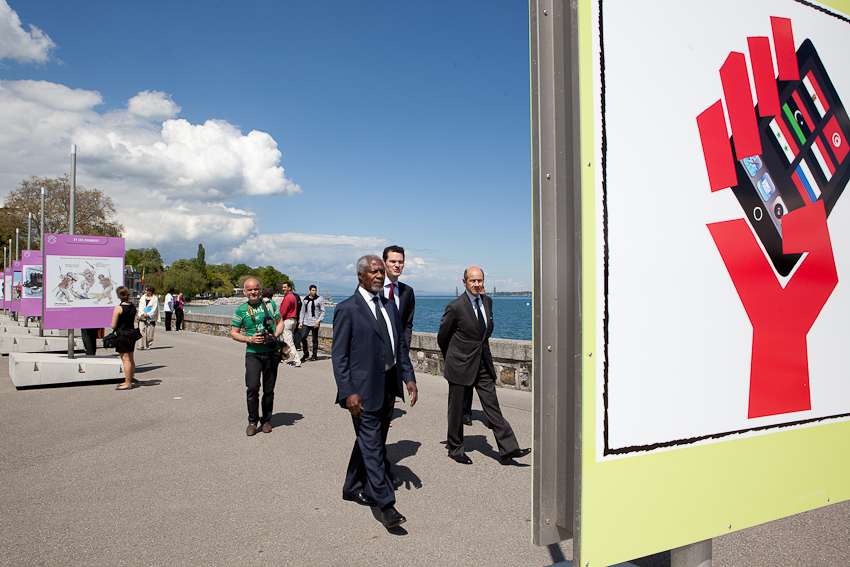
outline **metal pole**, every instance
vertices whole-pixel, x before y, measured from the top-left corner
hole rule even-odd
[[[32,216],[32,212],[28,213],[28,221],[27,242],[27,250],[31,250],[31,238]]]
[[[712,539],[703,541],[671,550],[671,567],[712,567]]]
[[[4,245],[4,257],[3,255],[4,261],[3,265],[4,269],[8,265],[7,254],[7,249]],[[3,276],[4,278],[4,288],[3,286],[4,292],[3,302],[4,310],[4,314],[5,316],[6,307],[5,302],[5,270],[4,272]]]
[[[44,230],[45,188],[40,186],[41,195],[40,216],[40,239],[39,248],[42,253],[43,260],[44,258]],[[39,336],[44,337],[44,310],[46,290],[45,292],[46,284],[42,273],[42,315],[39,319]]]
[[[69,232],[70,236],[75,234],[75,191],[76,185],[75,181],[76,171],[76,145],[72,145],[71,164],[71,177],[70,200],[70,209]]]
[[[71,164],[71,177],[70,200],[69,227],[69,235],[75,235],[75,191],[76,149],[76,145],[72,145]],[[68,329],[68,359],[74,359],[74,329]]]
[[[11,292],[14,296],[14,261],[19,261],[19,254],[20,234],[19,236],[20,229],[16,228],[15,246],[15,250],[13,258],[11,265],[13,269],[12,286],[12,290]],[[18,321],[18,312],[14,312],[13,317],[16,322]]]
[[[10,237],[8,245],[8,260],[5,267],[10,268],[12,267],[12,257],[13,251],[12,244],[12,240]],[[7,290],[5,288],[5,271],[4,274],[4,299],[5,301],[5,296],[8,292],[8,296],[11,297],[11,289]],[[7,304],[8,314],[11,317],[12,312],[10,303]],[[11,279],[10,282],[11,285]]]

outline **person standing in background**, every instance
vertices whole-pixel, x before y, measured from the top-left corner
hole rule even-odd
[[[302,362],[306,360],[313,361],[317,361],[318,337],[319,327],[325,316],[324,299],[317,294],[317,287],[314,285],[310,285],[310,294],[304,299],[299,320],[300,340],[303,352]],[[312,355],[308,360],[308,346],[307,337],[312,332]]]
[[[153,285],[145,285],[145,294],[140,297],[137,314],[142,334],[142,343],[138,350],[146,350],[150,348],[153,342],[156,323],[158,316],[158,296],[155,295],[155,289]]]
[[[184,318],[184,304],[183,293],[179,292],[174,302],[175,314],[175,331],[183,330]]]
[[[295,344],[294,337],[294,333],[298,323],[296,294],[292,290],[292,284],[289,282],[283,282],[282,287],[284,295],[280,309],[281,317],[284,322],[283,340],[289,346],[289,357],[286,363],[295,367],[301,367],[301,362]]]
[[[120,285],[117,289],[117,296],[120,303],[114,308],[110,327],[115,330],[117,337],[117,344],[116,349],[122,361],[126,381],[116,387],[116,390],[132,390],[135,368],[134,354],[135,342],[129,336],[134,330],[134,322],[137,310],[135,306],[129,301],[130,295],[129,288]]]
[[[165,296],[164,301],[165,327],[165,331],[167,332],[171,331],[172,316],[174,309],[174,304],[173,289],[169,289]]]

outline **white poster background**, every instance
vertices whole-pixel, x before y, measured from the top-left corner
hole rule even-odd
[[[123,273],[123,259],[110,257],[47,256],[45,267],[46,271],[44,285],[46,292],[45,300],[47,309],[56,308],[75,308],[99,306],[120,303],[117,299],[116,289],[121,284]],[[62,292],[60,284],[69,272],[73,278],[67,293]],[[109,279],[112,283],[110,292],[102,297],[105,290],[99,275]],[[94,283],[87,290],[87,269],[94,273]]]
[[[807,337],[812,410],[755,419],[747,419],[752,328],[706,224],[745,217],[730,189],[711,194],[696,117],[723,96],[719,70],[731,51],[745,53],[749,67],[748,37],[767,36],[773,44],[770,16],[791,18],[795,47],[811,39],[846,109],[850,104],[850,24],[793,1],[740,2],[721,0],[709,3],[605,1],[603,5],[606,104],[609,271],[608,404],[608,448],[640,447],[835,415],[850,412],[850,368],[845,359],[850,313],[850,195],[841,195],[828,220],[839,282]],[[600,85],[596,72],[597,258],[603,258]],[[603,354],[603,263],[597,263],[597,353]],[[600,368],[597,378],[597,431],[604,431],[604,377]],[[602,434],[597,437],[597,458],[604,456]]]
[[[12,298],[12,274],[4,275],[4,286],[3,291],[4,301],[11,302]],[[11,306],[7,304],[7,309],[11,309]]]

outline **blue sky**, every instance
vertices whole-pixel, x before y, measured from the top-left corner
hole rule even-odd
[[[408,250],[404,280],[422,291],[453,291],[466,265],[478,264],[486,271],[486,286],[504,290],[531,289],[532,270],[530,175],[528,23],[526,2],[383,2],[197,1],[128,3],[109,1],[65,2],[0,0],[0,117],[8,126],[0,136],[0,195],[31,174],[53,176],[68,171],[70,144],[78,144],[78,183],[106,191],[117,203],[129,247],[158,246],[166,262],[195,255],[199,241],[205,245],[208,261],[273,265],[294,278],[354,284],[353,264],[361,254],[379,252],[387,244],[400,244]]]

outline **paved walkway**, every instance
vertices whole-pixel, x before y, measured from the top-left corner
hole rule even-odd
[[[328,357],[299,368],[280,367],[272,433],[248,438],[243,376],[244,346],[229,339],[186,332],[166,333],[158,326],[153,350],[136,352],[140,387],[128,392],[114,391],[115,383],[15,390],[8,376],[8,357],[0,365],[0,565],[123,566],[376,566],[547,566],[572,557],[571,543],[539,548],[530,542],[530,457],[519,466],[502,466],[476,400],[473,428],[466,428],[466,444],[474,466],[460,466],[447,458],[444,442],[447,387],[442,377],[417,374],[421,398],[415,408],[398,405],[388,449],[398,479],[397,507],[409,520],[397,534],[388,533],[379,522],[379,511],[341,500],[341,485],[354,436],[348,412],[333,405],[335,386]],[[843,504],[715,539],[715,566],[788,565],[850,565],[849,506]],[[531,444],[531,395],[524,391],[498,390],[503,411],[524,447]],[[814,549],[831,563],[810,560]]]

